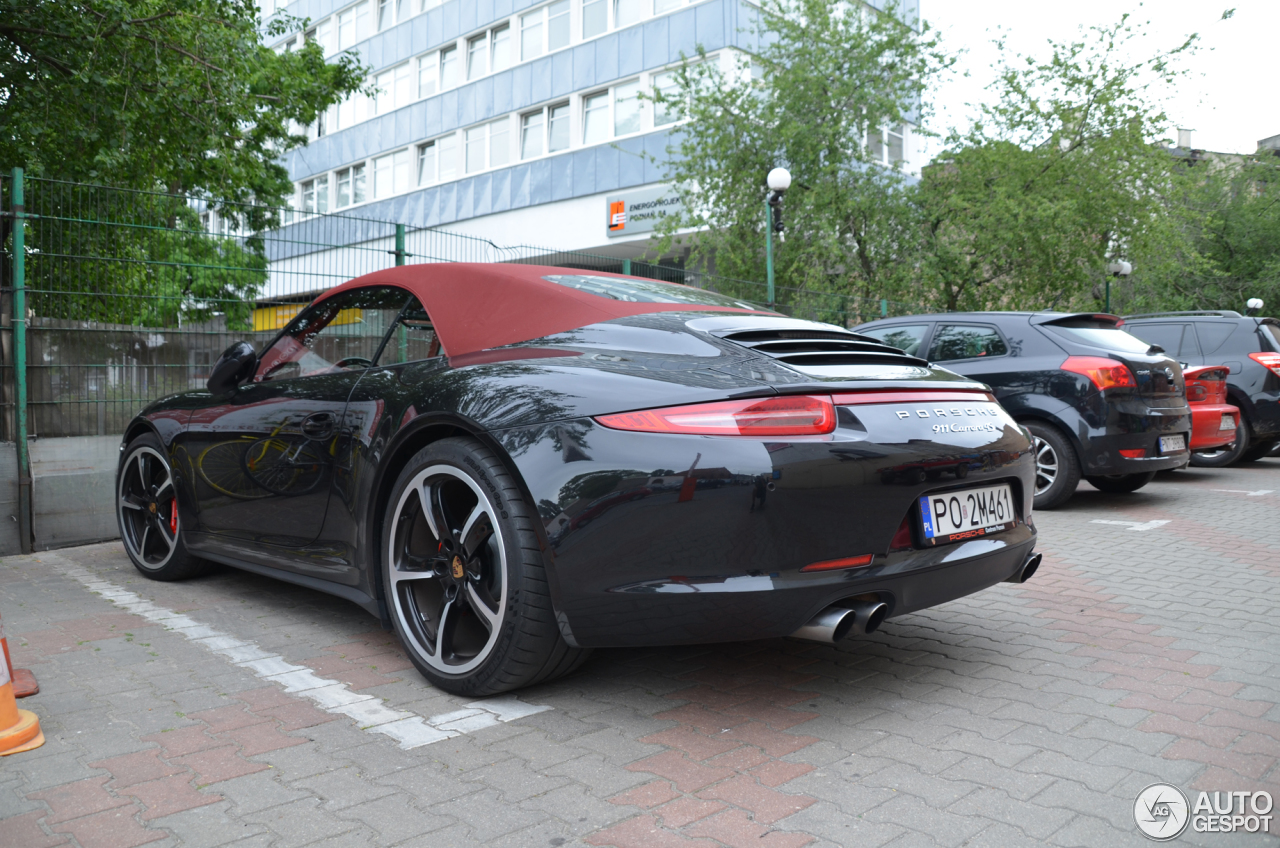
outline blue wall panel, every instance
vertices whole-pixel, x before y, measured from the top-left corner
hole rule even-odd
[[[653,68],[667,64],[670,58],[669,43],[669,21],[667,16],[647,22],[643,26],[643,59],[645,68]]]
[[[617,35],[617,65],[616,72],[618,77],[623,77],[638,73],[644,69],[644,40],[646,28],[642,26],[637,26],[626,29]]]
[[[572,58],[572,90],[584,89],[594,86],[596,82],[594,63],[595,59],[595,45],[592,41],[569,49],[568,53]]]
[[[588,86],[602,84],[618,79],[620,75],[618,68],[619,33],[612,33],[594,40],[594,67],[589,74],[590,81],[585,84]]]

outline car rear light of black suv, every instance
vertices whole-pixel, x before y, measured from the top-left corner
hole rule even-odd
[[[1104,357],[1088,356],[1071,356],[1060,366],[1062,370],[1087,376],[1100,391],[1113,388],[1137,388],[1137,382],[1133,373],[1124,363]]]
[[[1255,352],[1248,354],[1250,358],[1267,368],[1273,373],[1280,377],[1280,353],[1272,352]]]

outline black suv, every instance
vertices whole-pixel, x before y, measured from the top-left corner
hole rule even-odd
[[[1225,365],[1230,367],[1228,378],[1228,402],[1238,407],[1242,413],[1235,443],[1227,449],[1198,453],[1191,457],[1192,465],[1220,467],[1240,461],[1255,461],[1269,454],[1280,442],[1280,320],[1273,318],[1247,317],[1233,311],[1143,314],[1125,317],[1124,328],[1145,342],[1161,346],[1168,354],[1189,365]]]
[[[1188,463],[1191,419],[1180,365],[1159,349],[1119,329],[1121,318],[1104,314],[981,312],[910,316],[869,322],[857,328],[858,332],[988,384],[1007,411],[1031,432],[1037,454],[1035,508],[1054,508],[1070,498],[1082,477],[1104,492],[1133,492],[1150,482],[1156,472],[1184,466]]]

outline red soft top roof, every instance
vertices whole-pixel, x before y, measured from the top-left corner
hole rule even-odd
[[[376,285],[397,286],[417,296],[429,315],[444,349],[451,357],[530,340],[621,317],[669,311],[708,311],[755,314],[775,314],[761,310],[682,303],[663,303],[619,301],[545,280],[547,275],[577,275],[638,280],[650,285],[656,281],[601,272],[559,267],[512,264],[460,263],[438,263],[400,266],[367,274],[335,287],[316,298],[318,302],[350,289]]]

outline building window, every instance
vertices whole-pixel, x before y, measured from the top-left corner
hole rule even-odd
[[[653,87],[656,94],[660,94],[668,98],[674,97],[679,89],[676,71],[672,70],[653,75]],[[679,119],[679,106],[674,103],[654,102],[654,126],[659,127],[674,123]]]
[[[455,46],[440,50],[440,90],[444,91],[455,87],[459,84],[459,61],[458,50]]]
[[[314,41],[320,45],[323,52],[326,56],[336,51],[336,44],[334,40],[333,18],[327,18],[305,32],[304,37],[309,41]]]
[[[355,92],[346,100],[335,107],[329,107],[332,113],[328,131],[333,132],[351,127],[366,120],[369,115],[371,105],[367,96],[361,92]]]
[[[521,16],[521,60],[525,61],[546,53],[568,46],[570,39],[569,0],[558,0],[549,5]]]
[[[412,100],[412,82],[411,67],[408,62],[377,75],[375,82],[378,92],[374,101],[374,114],[383,115],[409,104]]]
[[[680,7],[684,5],[685,0],[654,0],[654,15],[660,15]]]
[[[619,136],[639,132],[641,128],[641,103],[639,99],[640,84],[638,80],[628,82],[617,85],[614,89],[614,135]]]
[[[440,54],[436,52],[418,58],[418,88],[417,97],[422,98],[434,95],[439,89]]]
[[[511,51],[511,32],[509,26],[503,26],[493,29],[491,35],[491,69],[495,74],[511,66],[512,62]]]
[[[895,165],[904,161],[905,157],[904,143],[905,129],[903,125],[899,124],[883,129],[872,129],[868,135],[867,150],[870,160],[883,164]]]
[[[506,117],[495,121],[468,129],[464,132],[465,140],[465,169],[468,174],[482,171],[488,168],[501,167],[510,161],[509,121]]]
[[[338,51],[347,50],[368,37],[369,17],[369,2],[366,0],[337,15]]]
[[[607,140],[609,136],[608,129],[608,117],[610,92],[606,90],[584,97],[583,120],[583,146],[590,146]]]
[[[419,8],[420,12],[425,12],[431,9],[438,7],[443,4],[444,0],[421,0],[421,4]]]
[[[309,214],[323,214],[328,212],[329,202],[329,189],[328,174],[310,180],[304,181],[301,185],[301,196],[302,212]]]
[[[383,31],[406,17],[406,5],[413,0],[377,0],[377,31]]]
[[[582,0],[582,39],[587,40],[603,33],[608,29],[608,5],[607,0]]]
[[[548,108],[548,153],[568,149],[570,142],[570,106],[568,101]]]
[[[544,139],[546,127],[545,116],[545,109],[522,116],[521,139],[521,159],[528,159],[543,155],[544,150]]]
[[[335,208],[341,208],[365,202],[365,167],[362,163],[351,167],[338,170],[336,174]]]
[[[418,146],[417,185],[422,186],[451,179],[456,175],[456,136],[452,134]]]
[[[373,199],[380,199],[404,192],[411,188],[413,184],[411,177],[411,151],[406,149],[374,159],[373,168]]]
[[[646,0],[615,0],[614,14],[615,28],[622,28],[638,22],[644,17]]]
[[[545,153],[552,153],[569,148],[569,102],[561,102],[521,116],[521,159],[537,158]]]
[[[466,77],[468,81],[476,79],[487,73],[489,37],[487,33],[472,38],[468,42],[467,73]]]

